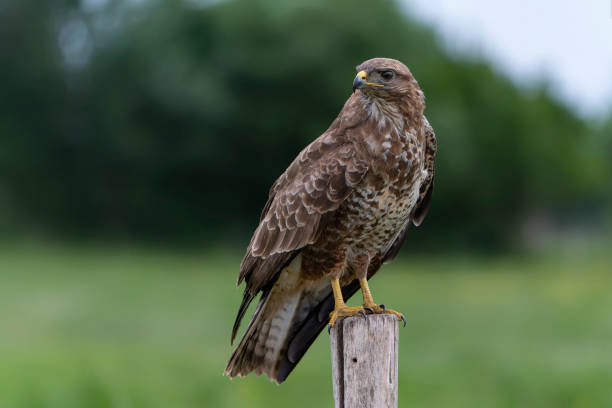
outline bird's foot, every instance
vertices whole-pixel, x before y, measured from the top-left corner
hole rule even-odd
[[[331,330],[338,318],[348,317],[355,316],[361,316],[366,319],[366,312],[363,307],[359,306],[360,307],[351,307],[344,305],[334,309],[330,314],[330,319],[328,329]]]
[[[397,319],[403,322],[403,326],[406,327],[406,320],[403,314],[394,310],[386,308],[384,304],[378,305],[373,303],[368,304],[364,304],[363,309],[372,314],[391,314],[397,317]]]

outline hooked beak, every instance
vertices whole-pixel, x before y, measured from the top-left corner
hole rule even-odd
[[[356,89],[360,89],[366,85],[367,84],[366,80],[367,76],[366,72],[362,70],[356,76],[353,82],[353,93],[354,93]]]
[[[360,89],[367,85],[369,86],[380,87],[384,87],[384,85],[371,82],[367,82],[367,75],[366,71],[361,70],[363,71],[358,72],[353,82],[353,93],[354,93],[356,89]]]

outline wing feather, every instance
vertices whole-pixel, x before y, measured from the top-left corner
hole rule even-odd
[[[358,158],[355,150],[351,144],[341,144],[325,143],[325,135],[306,147],[274,185],[260,223],[247,250],[247,255],[258,257],[265,257],[278,253],[295,250],[315,241],[319,229],[322,215],[336,210],[351,193],[353,189],[363,178],[368,168],[366,162]]]
[[[253,235],[241,266],[237,284],[246,281],[243,305],[235,323],[234,336],[246,308],[259,291],[272,284],[277,275],[299,252],[301,248],[315,241],[321,230],[324,216],[338,209],[364,177],[368,170],[367,163],[359,158],[354,147],[337,128],[327,132],[304,149],[283,174],[279,177],[270,190],[268,200],[262,212],[259,225]]]
[[[415,206],[415,208],[412,214],[412,222],[415,226],[419,226],[423,221],[428,212],[430,206],[431,198],[433,191],[435,171],[435,159],[437,148],[437,141],[433,129],[425,117],[424,116],[425,143],[426,141],[425,152],[425,169],[427,172],[427,177],[420,186],[420,196]]]

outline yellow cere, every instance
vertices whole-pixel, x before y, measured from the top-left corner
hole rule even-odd
[[[362,80],[365,81],[367,77],[367,75],[366,71],[362,70],[363,71],[358,72],[357,76]],[[366,82],[366,85],[371,86],[380,87],[384,87],[384,85],[370,82]]]

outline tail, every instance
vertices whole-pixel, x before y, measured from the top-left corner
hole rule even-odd
[[[307,282],[299,280],[300,275],[301,257],[297,256],[281,273],[271,288],[263,292],[253,317],[244,335],[232,355],[225,370],[225,374],[231,377],[244,376],[253,371],[257,375],[266,374],[270,380],[279,384],[283,382],[295,367],[319,334],[327,324],[334,305],[334,301],[328,279],[324,276],[321,280]],[[343,294],[347,300],[359,287],[357,280],[343,287]]]

